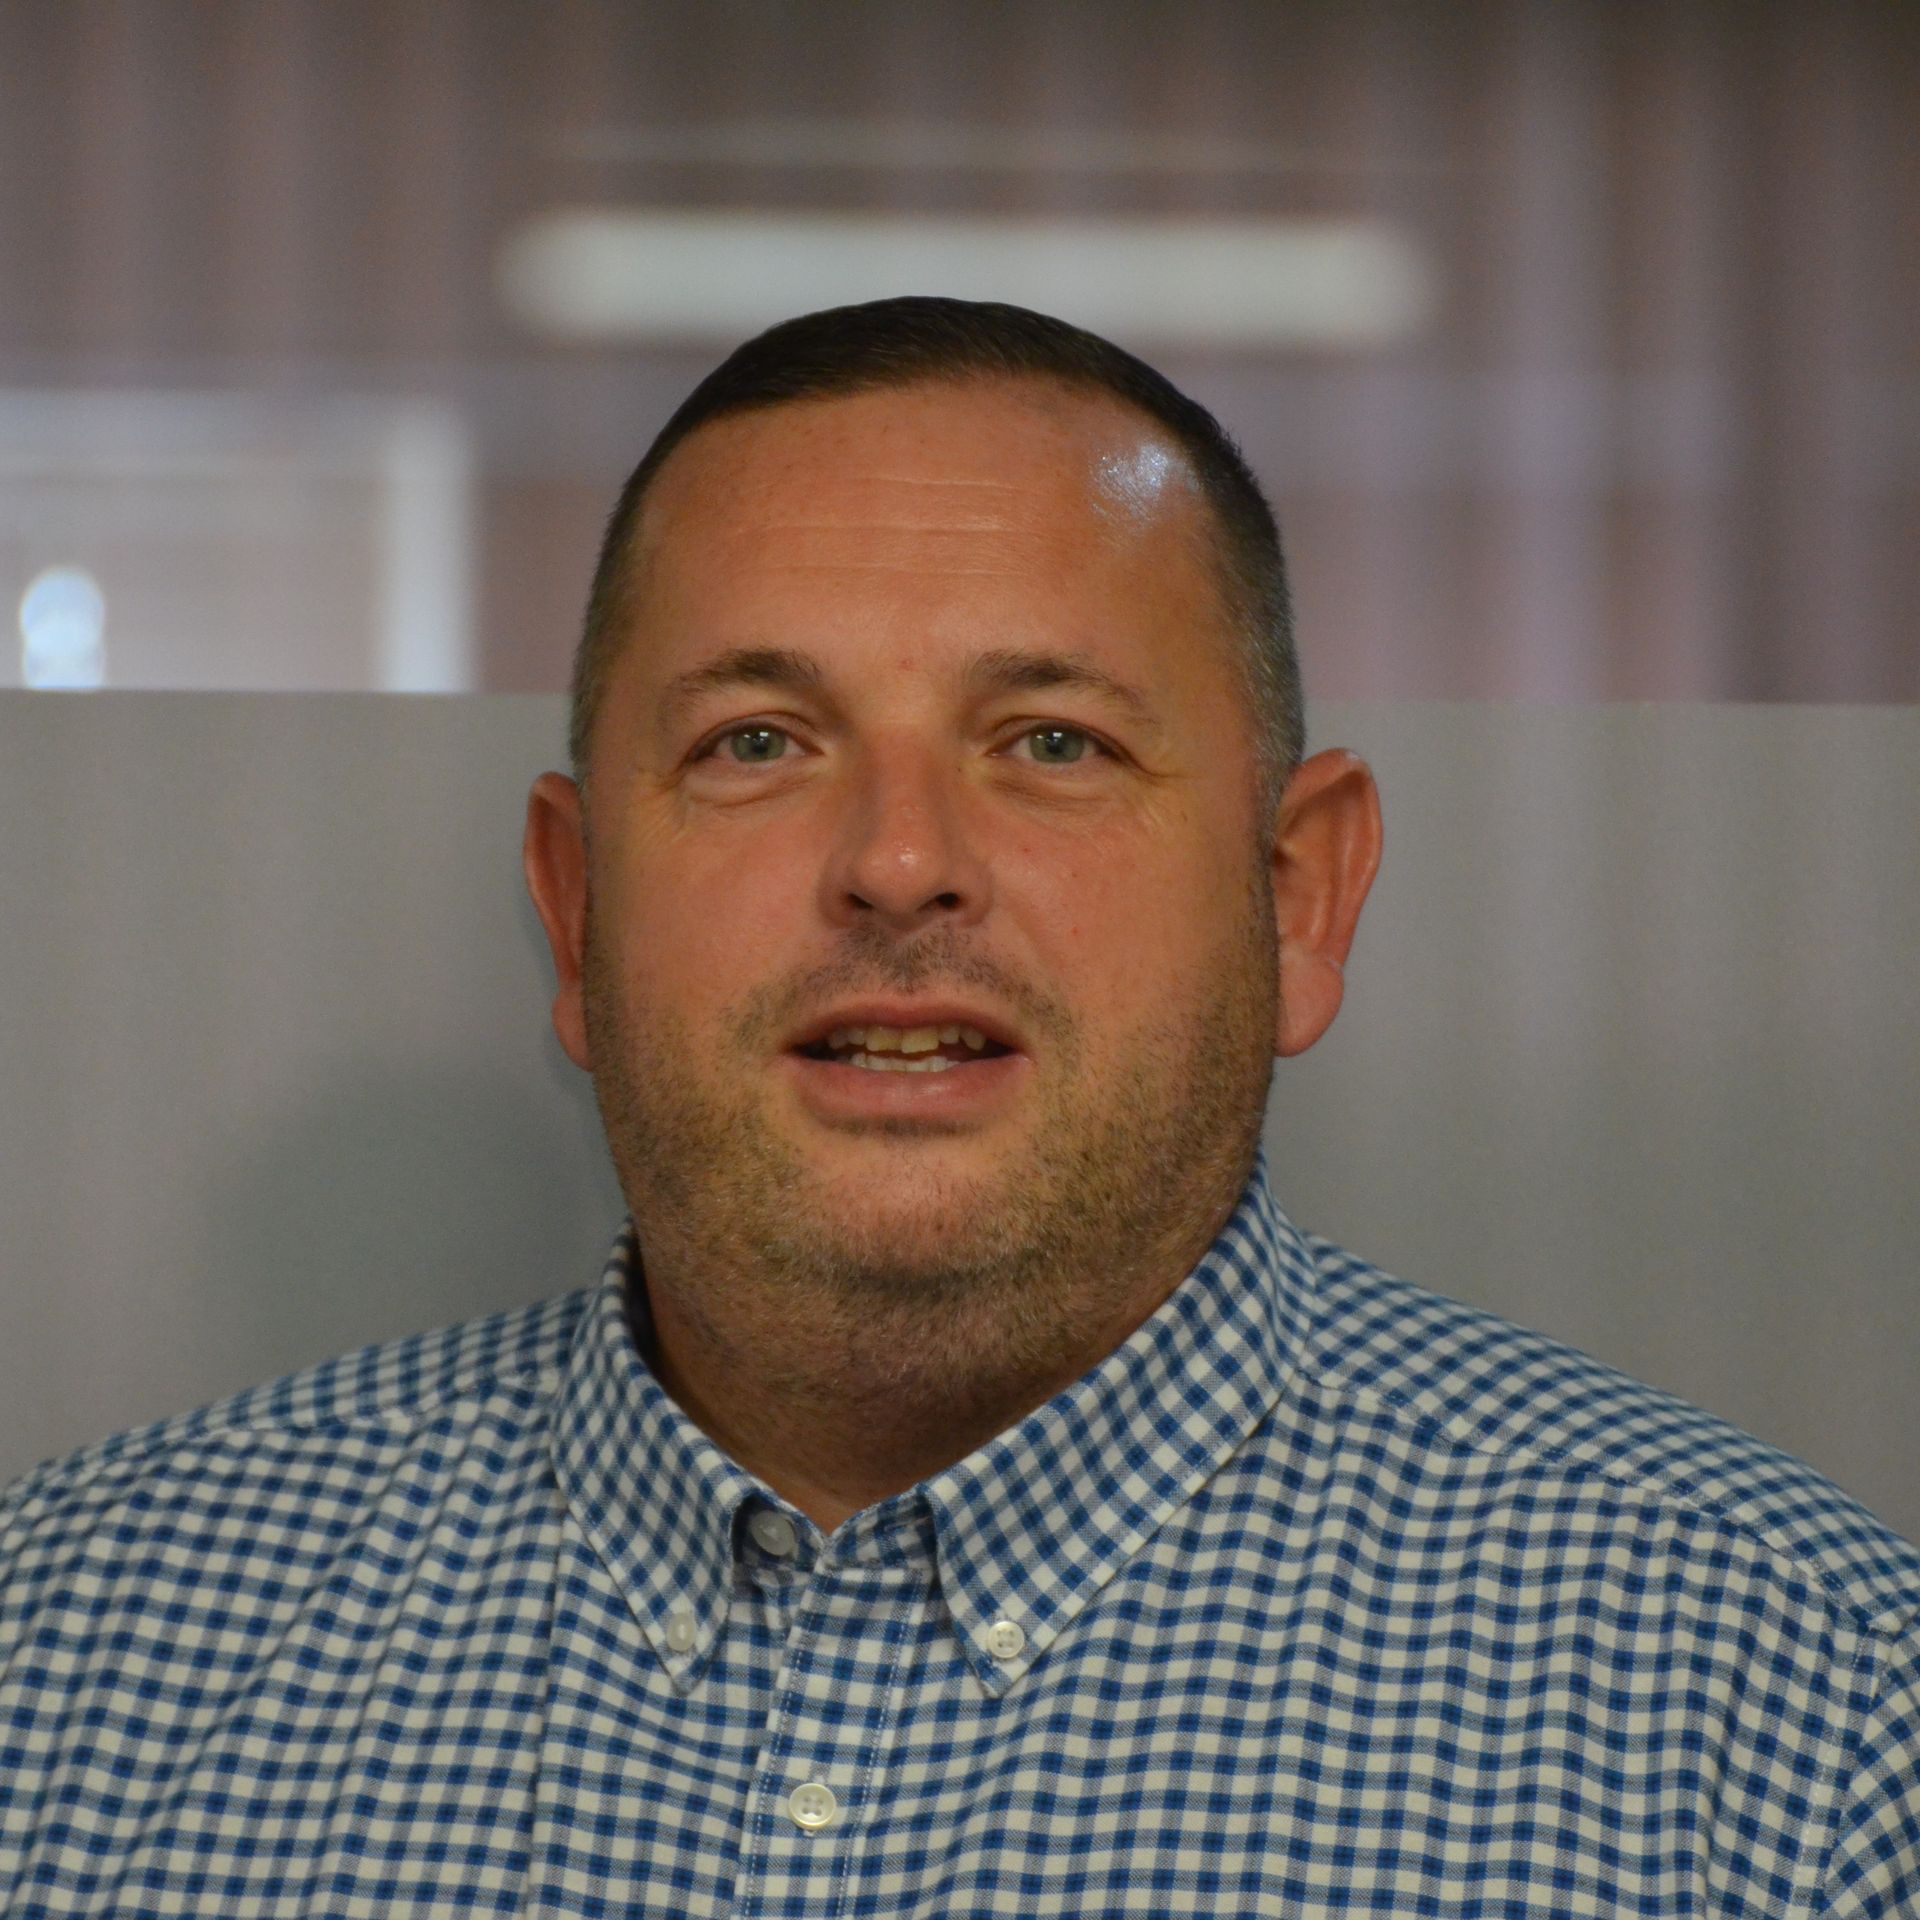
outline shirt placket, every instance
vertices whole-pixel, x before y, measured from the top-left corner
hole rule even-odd
[[[741,1920],[838,1915],[858,1905],[849,1879],[857,1872],[884,1788],[887,1748],[911,1680],[911,1656],[931,1593],[931,1566],[875,1563],[869,1543],[865,1560],[822,1560],[795,1595],[790,1625],[750,1800],[734,1910]]]

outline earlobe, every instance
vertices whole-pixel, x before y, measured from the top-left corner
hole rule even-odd
[[[585,1025],[583,977],[586,928],[587,863],[581,794],[572,779],[551,771],[536,780],[529,796],[523,846],[523,866],[529,892],[542,923],[554,961],[556,988],[552,1017],[557,1038],[570,1059],[584,1070],[592,1070]]]
[[[1346,750],[1329,750],[1304,761],[1290,780],[1281,803],[1273,856],[1273,886],[1280,959],[1280,1007],[1274,1050],[1283,1057],[1303,1053],[1322,1037],[1340,1010],[1344,995],[1344,970],[1360,914],[1381,860],[1383,837],[1377,785],[1367,763]]]
[[[1304,1053],[1323,1036],[1337,1015],[1344,999],[1344,968],[1324,955],[1294,946],[1282,946],[1282,995],[1276,1032],[1275,1055],[1285,1058]]]

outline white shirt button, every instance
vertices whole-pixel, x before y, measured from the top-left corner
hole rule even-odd
[[[822,1783],[810,1782],[798,1787],[788,1796],[787,1806],[790,1816],[798,1826],[809,1831],[818,1831],[830,1825],[838,1815],[838,1803],[830,1789]]]
[[[761,1509],[753,1514],[749,1521],[749,1530],[756,1542],[769,1554],[779,1557],[785,1557],[793,1553],[797,1544],[797,1534],[793,1524],[786,1515],[771,1509]]]
[[[675,1652],[685,1652],[692,1648],[697,1636],[696,1624],[691,1614],[681,1610],[670,1617],[665,1630],[665,1636],[668,1647]]]
[[[1025,1647],[1026,1637],[1023,1630],[1017,1623],[1003,1618],[990,1625],[985,1636],[985,1644],[988,1651],[997,1661],[1009,1661],[1018,1657]]]

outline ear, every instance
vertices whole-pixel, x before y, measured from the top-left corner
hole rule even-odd
[[[1289,780],[1279,807],[1273,861],[1273,889],[1279,945],[1281,1004],[1275,1039],[1275,1054],[1292,1057],[1309,1049],[1331,1025],[1343,1001],[1345,965],[1361,910],[1381,860],[1382,824],[1376,781],[1365,762],[1346,750],[1328,750],[1305,760]]]
[[[584,1014],[583,973],[586,930],[587,860],[581,798],[575,782],[553,771],[538,777],[529,795],[522,861],[529,891],[544,928],[553,957],[557,982],[552,1014],[555,1033],[569,1058],[585,1071],[591,1069]]]

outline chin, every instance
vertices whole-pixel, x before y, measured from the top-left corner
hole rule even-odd
[[[897,1134],[875,1127],[812,1149],[807,1155],[819,1191],[839,1194],[854,1213],[876,1218],[890,1213],[911,1217],[977,1207],[980,1190],[1006,1177],[1008,1157],[1004,1146],[990,1148],[977,1139],[931,1134],[923,1127],[906,1128]]]
[[[928,1163],[929,1155],[912,1167],[897,1158],[885,1165],[824,1167],[798,1209],[812,1217],[820,1229],[853,1237],[863,1232],[924,1233],[956,1231],[967,1219],[977,1218],[992,1184],[981,1171]]]

